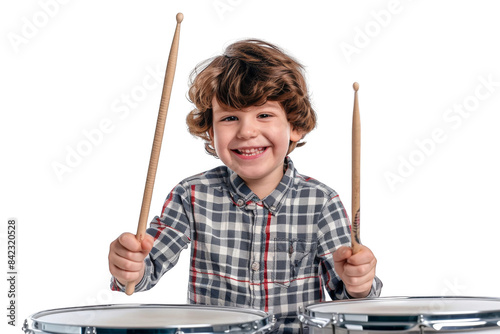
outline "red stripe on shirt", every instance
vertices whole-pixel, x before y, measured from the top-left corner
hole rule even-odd
[[[158,230],[155,236],[154,235],[154,240],[157,240],[161,234],[163,230],[164,230],[167,228],[171,229],[181,234],[183,233],[177,229],[176,229],[161,222],[159,218],[156,219],[156,224],[158,224],[159,225]],[[186,236],[189,241],[191,241],[191,239],[190,238]]]
[[[167,227],[169,227],[161,222],[159,217],[156,220],[159,227],[157,232],[155,236],[154,235],[154,240],[157,240],[160,236],[163,230]],[[173,197],[173,189],[168,196],[162,208],[161,214],[160,216],[162,217],[167,207],[171,201]]]
[[[194,243],[193,247],[192,264],[192,269],[193,275],[192,279],[193,293],[193,297],[194,303],[197,303],[196,288],[196,270],[195,265],[197,249],[197,243],[196,230],[194,229],[193,233]],[[192,207],[193,221],[194,219],[194,215],[195,189],[195,185],[191,185],[191,199]]]
[[[315,180],[311,177],[307,177],[307,178],[301,175],[296,175],[301,178],[305,181],[307,182],[311,180]]]
[[[166,227],[159,227],[157,232],[154,237],[155,242],[160,236],[162,232]]]
[[[265,232],[266,234],[265,252],[264,257],[264,279],[265,301],[265,312],[268,312],[269,308],[269,303],[268,272],[268,255],[270,239],[270,228],[272,215],[271,212],[268,212],[268,216],[266,228]]]
[[[165,210],[168,205],[171,201],[173,197],[173,189],[168,196],[164,204],[161,212],[161,216],[163,216]]]
[[[215,276],[234,281],[239,282],[245,283],[249,283],[251,285],[256,285],[254,286],[266,284],[264,283],[256,283],[252,282],[249,280],[242,280],[228,276],[220,274],[208,272],[203,272],[195,270],[197,274],[204,275]],[[295,281],[305,280],[308,279],[318,278],[321,276],[308,276],[306,277],[296,278],[289,281],[267,281],[268,285],[270,283],[274,284],[274,283],[283,285],[287,283],[291,283]]]

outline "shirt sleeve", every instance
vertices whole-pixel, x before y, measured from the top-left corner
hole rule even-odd
[[[189,191],[180,184],[174,188],[165,201],[161,215],[156,217],[151,221],[150,226],[146,232],[154,238],[154,245],[149,255],[145,259],[145,272],[143,278],[135,287],[135,291],[142,291],[149,290],[157,284],[160,278],[178,262],[181,251],[187,248],[191,239],[191,222],[193,221],[192,208]],[[112,276],[111,283],[111,289],[115,291],[125,291],[125,287]]]
[[[335,271],[334,266],[333,253],[342,246],[350,246],[351,242],[350,229],[350,223],[343,205],[338,195],[333,195],[333,197],[327,202],[322,211],[318,223],[319,230],[318,241],[318,256],[320,257],[321,267],[322,281],[332,300],[347,299],[352,299],[347,292],[343,283]],[[377,297],[381,294],[382,283],[378,277],[375,276],[370,293],[367,297]]]

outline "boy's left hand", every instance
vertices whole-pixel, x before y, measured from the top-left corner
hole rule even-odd
[[[371,289],[373,280],[375,276],[375,270],[377,261],[370,249],[362,245],[359,252],[353,255],[351,247],[342,246],[333,253],[333,257],[335,270],[343,282],[346,289],[350,296],[357,298],[363,298],[367,296]]]

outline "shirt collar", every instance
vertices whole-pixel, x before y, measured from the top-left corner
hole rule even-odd
[[[279,184],[268,196],[261,200],[257,197],[245,183],[242,178],[237,175],[234,171],[229,170],[229,185],[231,189],[231,194],[236,205],[241,206],[246,205],[251,202],[257,202],[261,201],[266,208],[274,214],[278,212],[288,191],[292,185],[295,172],[292,160],[288,157],[286,157],[284,163],[284,167],[286,170]]]

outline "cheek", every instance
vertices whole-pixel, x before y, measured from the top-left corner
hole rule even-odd
[[[226,133],[223,131],[218,131],[217,127],[216,126],[212,131],[211,136],[211,141],[214,148],[218,151],[222,151],[223,148],[227,147],[228,143],[227,136],[223,135]]]
[[[280,151],[288,151],[289,143],[291,138],[290,135],[290,129],[291,128],[282,126],[282,127],[276,129],[272,132],[274,145],[279,147]]]
[[[292,140],[291,134],[292,135],[291,125],[287,122],[286,125],[283,126],[282,131],[283,142],[286,142],[288,146],[289,141]]]

